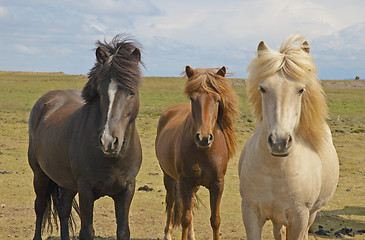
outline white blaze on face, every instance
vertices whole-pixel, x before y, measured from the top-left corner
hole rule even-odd
[[[117,92],[117,85],[113,79],[112,79],[109,85],[108,89],[109,105],[108,109],[107,118],[104,129],[103,137],[112,137],[110,133],[109,124],[109,122],[113,105],[116,92]]]

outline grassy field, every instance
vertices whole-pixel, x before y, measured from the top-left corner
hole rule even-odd
[[[37,99],[43,94],[51,90],[58,89],[82,88],[88,78],[81,75],[67,75],[60,73],[44,73],[0,72],[0,214],[0,239],[31,239],[34,233],[35,217],[33,206],[35,196],[32,185],[32,173],[27,161],[27,153],[28,132],[27,123],[30,110]],[[328,237],[320,237],[320,239],[335,239],[334,232],[344,227],[352,228],[354,232],[365,229],[365,81],[324,81],[330,113],[329,124],[333,134],[333,140],[340,159],[340,180],[335,195],[325,208],[320,212],[313,226],[314,231],[321,225],[327,230],[334,229]],[[188,101],[183,94],[184,81],[180,78],[170,78],[150,77],[144,79],[140,95],[141,105],[137,123],[143,147],[143,163],[137,179],[137,188],[146,185],[153,188],[152,192],[137,191],[132,203],[130,217],[131,236],[133,240],[162,239],[165,220],[164,189],[161,171],[154,153],[154,141],[157,123],[160,113],[169,106],[175,103]],[[255,126],[246,98],[245,87],[242,80],[232,79],[235,91],[239,95],[241,115],[236,126],[236,131],[239,141],[236,155],[229,164],[221,207],[221,238],[226,240],[231,239],[245,239],[245,232],[241,218],[240,201],[237,169],[239,154]],[[94,226],[98,239],[115,239],[116,227],[112,199],[105,197],[95,202]],[[212,239],[212,233],[209,222],[209,206],[208,191],[201,187],[199,194],[203,204],[195,211],[194,222],[197,239]],[[272,239],[272,229],[268,221],[264,228],[263,239]],[[355,237],[345,236],[345,238],[360,240],[365,239],[365,235],[356,234]],[[175,239],[180,239],[180,229],[175,229]],[[56,231],[52,235],[44,234],[45,239],[49,236],[59,236]]]

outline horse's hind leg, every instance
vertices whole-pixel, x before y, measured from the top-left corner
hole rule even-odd
[[[69,224],[72,207],[72,202],[77,192],[73,190],[62,188],[60,186],[60,190],[59,203],[57,209],[60,221],[61,231],[61,239],[64,240],[68,240],[69,238]]]
[[[273,222],[273,229],[274,239],[277,240],[285,240],[286,238],[285,239],[286,234],[285,233],[286,231],[285,226]]]
[[[34,206],[36,215],[36,221],[35,234],[33,239],[35,240],[39,240],[41,239],[42,229],[42,222],[45,221],[44,216],[47,206],[47,202],[50,201],[49,198],[48,185],[50,184],[50,180],[46,174],[39,167],[37,167],[35,163],[32,167],[34,174],[34,176],[33,183],[36,196],[35,202]]]
[[[174,191],[178,190],[176,188],[175,190],[177,184],[175,179],[171,178],[168,174],[164,172],[164,183],[166,191],[166,210],[167,216],[166,225],[164,230],[165,236],[164,235],[164,240],[172,240],[173,222],[173,211],[175,203],[175,195]]]

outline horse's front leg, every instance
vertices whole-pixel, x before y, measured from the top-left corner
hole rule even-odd
[[[195,239],[194,235],[191,231],[193,231],[193,228],[191,227],[192,223],[192,208],[194,204],[193,198],[194,194],[197,190],[196,189],[198,188],[194,187],[182,180],[180,180],[179,183],[180,196],[182,200],[182,215],[181,219],[182,231],[182,240],[185,240],[189,239],[193,240]],[[189,234],[189,230],[190,228],[190,233]]]
[[[93,219],[93,212],[95,197],[92,192],[91,186],[90,186],[86,183],[81,182],[78,186],[79,194],[80,213],[81,217],[81,223],[80,236],[79,234],[80,240],[89,240],[94,238]]]
[[[308,225],[310,218],[308,209],[304,208],[302,211],[298,211],[298,213],[292,216],[290,216],[289,221],[289,225],[287,228],[287,238],[290,240],[307,240],[308,238]],[[313,218],[313,216],[310,217]]]
[[[193,224],[194,218],[192,214],[192,218],[189,229],[188,230],[188,240],[195,240],[195,236],[194,227],[194,222]],[[193,187],[192,192],[192,196],[191,209],[193,212],[194,206],[195,208],[196,194],[199,189],[199,186],[195,187]]]
[[[221,218],[220,220],[220,203],[224,187],[224,178],[221,178],[216,182],[209,186],[210,198],[211,214],[210,223],[211,221],[211,226],[213,230],[213,239],[215,240],[219,240],[220,238],[219,231]]]
[[[127,184],[126,188],[127,189],[119,194],[112,196],[115,206],[115,211],[117,223],[117,239],[120,240],[129,240],[130,238],[129,221],[129,212],[132,199],[134,195],[135,189],[135,180],[133,179],[132,181]]]
[[[246,199],[245,198],[243,194],[241,192],[242,200],[241,205],[243,222],[246,230],[247,240],[261,240],[262,228],[265,223],[266,219],[264,219],[257,215],[257,214]]]
[[[317,211],[314,212],[310,213],[309,214],[309,218],[307,227],[305,239],[309,239],[308,234],[310,230],[314,235],[313,229],[311,229],[311,225],[312,225],[316,217],[317,213]]]

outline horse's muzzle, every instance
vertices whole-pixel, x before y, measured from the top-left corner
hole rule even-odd
[[[119,153],[119,139],[116,137],[107,136],[103,134],[101,138],[100,137],[101,148],[103,152],[107,155],[115,155]]]
[[[291,146],[292,146],[292,139],[291,135],[287,135],[289,136],[278,138],[280,137],[274,137],[271,133],[268,138],[268,144],[271,151],[271,155],[275,156],[276,157],[285,157],[289,155]]]
[[[202,134],[198,133],[195,134],[195,139],[196,145],[200,148],[209,148],[214,140],[214,135],[212,134],[207,135],[209,136],[202,136]]]

